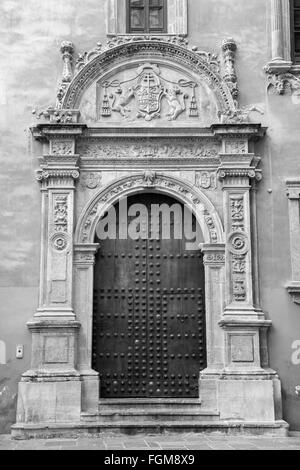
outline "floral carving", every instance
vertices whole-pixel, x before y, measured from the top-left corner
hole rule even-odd
[[[287,93],[291,94],[293,103],[296,104],[300,104],[300,78],[293,74],[289,73],[280,73],[282,74],[268,73],[268,89],[274,94],[283,95]]]
[[[246,299],[246,283],[245,279],[237,276],[234,276],[233,283],[233,297],[234,301],[238,302],[245,301]]]
[[[240,274],[244,274],[246,271],[246,261],[243,255],[233,255],[232,265],[233,271],[233,273]]]
[[[232,229],[236,231],[237,230],[243,230],[244,228],[244,200],[242,195],[231,195],[230,198],[230,205],[232,224]]]
[[[67,236],[63,233],[57,233],[52,236],[51,241],[53,248],[57,251],[62,251],[66,249],[68,245],[68,241]]]
[[[54,200],[54,221],[55,231],[58,232],[67,232],[68,230],[68,196],[56,196]]]
[[[144,179],[143,177],[146,186],[154,186],[155,184],[156,177],[156,173],[152,171],[146,171],[144,174]]]

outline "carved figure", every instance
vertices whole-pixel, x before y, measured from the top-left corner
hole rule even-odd
[[[169,120],[176,120],[176,119],[186,108],[185,102],[184,100],[188,98],[188,95],[184,94],[183,93],[179,88],[174,86],[175,87],[173,87],[169,89],[165,89],[164,94],[167,100],[170,107],[170,108],[169,112],[165,115],[167,116]],[[181,102],[179,101],[178,96],[181,96]]]
[[[125,118],[127,118],[128,114],[131,110],[130,109],[125,106],[127,106],[134,95],[134,91],[130,88],[126,94],[125,96],[121,96],[123,92],[121,88],[118,88],[115,93],[110,95],[110,99],[112,99],[111,107],[112,111],[114,111],[119,113]],[[120,95],[120,97],[118,101],[117,100],[117,96]]]

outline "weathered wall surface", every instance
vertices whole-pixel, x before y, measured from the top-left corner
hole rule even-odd
[[[25,325],[32,316],[37,306],[40,240],[40,193],[33,174],[37,164],[33,157],[35,153],[28,129],[32,122],[31,109],[44,108],[53,103],[62,67],[59,49],[62,40],[71,40],[79,52],[89,50],[99,42],[106,42],[105,24],[106,2],[97,0],[26,0],[2,0],[0,7],[0,109],[1,143],[0,208],[0,340],[6,343],[6,364],[0,364],[0,432],[9,432],[9,425],[15,421],[15,400],[18,381],[22,372],[29,368],[30,350],[30,338]],[[300,338],[300,312],[287,293],[285,285],[291,278],[288,215],[288,202],[285,192],[285,178],[299,176],[298,151],[300,140],[298,126],[300,115],[300,105],[293,104],[289,96],[266,95],[266,77],[262,67],[269,61],[268,2],[235,0],[189,0],[189,41],[202,49],[217,53],[224,38],[233,37],[238,44],[237,65],[241,105],[255,104],[264,110],[264,116],[252,115],[252,119],[261,120],[268,128],[267,137],[260,147],[264,177],[258,191],[259,254],[262,307],[274,324],[269,338],[271,367],[277,370],[283,383],[284,418],[291,424],[291,428],[300,430],[300,414],[299,399],[295,394],[295,385],[300,384],[300,365],[292,362],[292,343]],[[16,344],[24,344],[24,359],[15,359]]]

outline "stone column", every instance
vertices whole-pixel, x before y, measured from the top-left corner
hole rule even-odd
[[[200,372],[199,388],[201,404],[206,408],[217,410],[217,400],[214,377],[222,372],[224,361],[224,332],[220,329],[219,324],[222,317],[224,307],[225,285],[225,245],[219,244],[203,244],[202,251],[204,255],[205,277],[205,299],[206,321],[206,336],[207,358],[207,368]]]
[[[266,332],[272,323],[265,318],[261,309],[255,305],[253,299],[254,285],[252,256],[257,254],[253,247],[252,234],[255,230],[253,214],[256,208],[250,206],[256,201],[249,196],[253,180],[261,180],[261,174],[257,167],[260,159],[255,156],[252,139],[264,134],[259,125],[246,125],[222,125],[212,126],[216,135],[222,139],[221,163],[218,172],[219,178],[223,184],[223,200],[224,224],[226,244],[225,249],[224,285],[223,311],[213,333],[216,338],[217,353],[213,355],[218,367],[212,367],[212,358],[210,354],[208,368],[201,374],[200,387],[201,403],[204,409],[216,409],[220,414],[220,418],[225,420],[235,418],[242,421],[260,422],[264,421],[273,422],[280,418],[280,383],[276,373],[269,368],[267,351]],[[210,283],[211,274],[206,265],[206,275]],[[208,298],[208,313],[212,311]],[[214,305],[212,310],[217,311],[220,307]],[[208,345],[215,340],[208,338]],[[210,334],[210,323],[208,323],[208,334]],[[206,262],[211,258],[206,256]]]
[[[272,61],[279,61],[284,60],[283,34],[283,19],[282,0],[271,0],[271,24],[272,46]]]
[[[271,46],[271,60],[264,68],[267,74],[283,74],[290,71],[292,66],[291,57],[291,39],[290,41],[291,29],[290,4],[290,0],[270,0],[270,24]]]
[[[74,197],[76,181],[79,177],[79,157],[76,153],[76,137],[82,133],[82,126],[74,124],[68,125],[51,123],[51,119],[72,119],[72,112],[56,111],[49,116],[50,124],[40,126],[33,130],[34,137],[43,142],[46,151],[40,159],[40,169],[37,173],[37,178],[41,185],[42,197],[42,208],[41,217],[42,221],[41,260],[39,299],[38,309],[28,327],[32,334],[31,369],[24,374],[19,385],[17,420],[16,428],[25,430],[34,423],[51,423],[55,426],[62,422],[79,422],[81,410],[81,378],[77,368],[78,333],[81,324],[76,321],[73,306],[73,244],[74,222]]]
[[[79,334],[78,361],[78,371],[80,372],[82,383],[82,411],[87,412],[97,412],[98,408],[99,394],[99,374],[92,369],[92,345],[93,315],[93,298],[95,254],[99,247],[99,244],[82,244],[74,246],[75,254],[74,268],[75,270],[75,288],[74,303],[77,319],[80,321],[81,327]]]

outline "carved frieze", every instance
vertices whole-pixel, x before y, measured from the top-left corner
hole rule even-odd
[[[224,264],[225,262],[225,253],[205,253],[203,258],[204,264],[213,265],[217,265]]]
[[[224,145],[224,149],[226,154],[244,154],[248,153],[248,142],[247,140],[235,139],[228,139],[230,140],[225,140]]]
[[[79,122],[80,111],[72,109],[62,109],[51,107],[49,107],[45,110],[41,111],[33,110],[32,113],[37,118],[35,119],[40,120],[46,123],[61,124],[74,124]]]
[[[70,140],[51,140],[50,145],[50,154],[53,155],[73,155],[74,153],[74,141]]]
[[[154,140],[141,141],[135,138],[121,138],[112,140],[108,138],[99,139],[93,138],[87,139],[79,139],[77,146],[77,151],[81,157],[86,158],[112,159],[113,158],[131,158],[135,159],[140,158],[170,159],[174,158],[181,159],[214,158],[218,157],[220,150],[220,144],[217,140],[211,139],[188,138],[184,139],[155,138]]]

